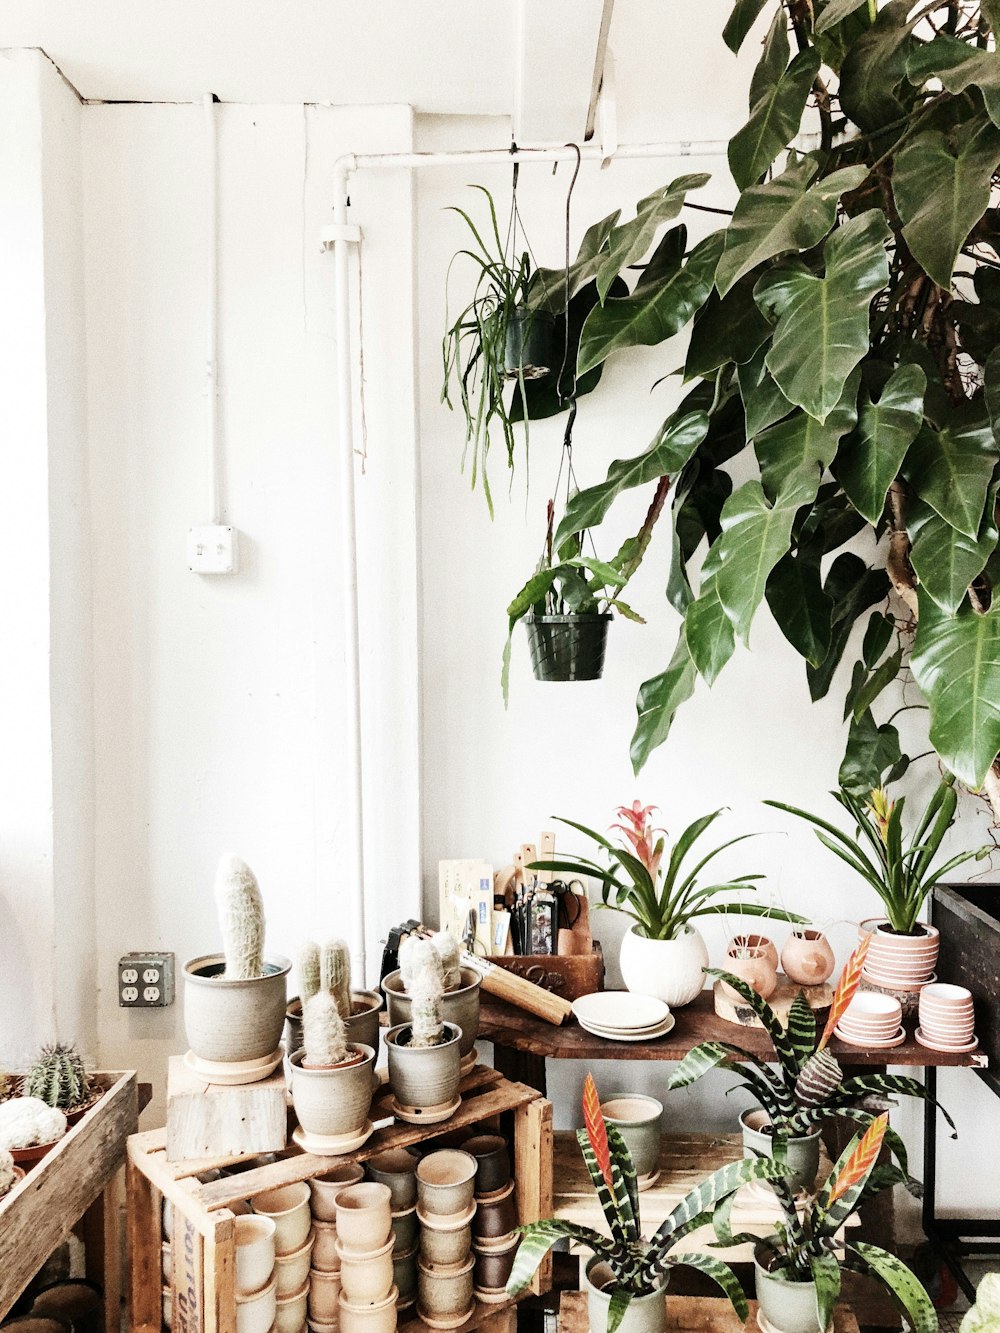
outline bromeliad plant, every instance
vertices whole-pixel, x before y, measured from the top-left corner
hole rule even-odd
[[[555,817],[599,844],[607,854],[609,866],[587,858],[532,863],[531,867],[599,878],[603,897],[599,906],[622,912],[636,922],[638,935],[655,940],[675,940],[692,921],[704,916],[737,913],[802,924],[805,918],[774,907],[733,900],[733,895],[756,889],[760,874],[744,874],[718,884],[700,885],[699,876],[709,862],[726,849],[754,835],[744,834],[728,840],[705,855],[690,869],[684,869],[688,857],[698,840],[722,813],[721,808],[690,823],[666,857],[666,830],[653,827],[654,806],[643,807],[637,800],[631,807],[619,807],[617,814],[625,822],[612,826],[622,832],[631,848],[617,846],[595,831],[565,818]]]
[[[779,1181],[787,1171],[781,1164],[766,1159],[744,1159],[720,1169],[691,1191],[672,1211],[648,1242],[642,1237],[636,1176],[631,1156],[617,1128],[604,1122],[593,1077],[588,1073],[583,1092],[584,1129],[576,1131],[581,1150],[611,1235],[561,1219],[546,1219],[521,1226],[523,1236],[506,1289],[513,1296],[524,1290],[541,1261],[555,1242],[565,1238],[582,1243],[609,1265],[614,1278],[606,1333],[615,1333],[633,1298],[662,1291],[669,1268],[684,1264],[698,1270],[717,1282],[743,1321],[749,1312],[742,1288],[729,1267],[718,1258],[697,1252],[673,1252],[673,1248],[686,1234],[711,1223],[715,1209],[745,1183],[756,1180]]]
[[[786,1182],[780,1179],[770,1181],[785,1218],[772,1235],[762,1239],[744,1233],[734,1237],[729,1226],[729,1208],[723,1206],[715,1211],[715,1229],[719,1245],[754,1242],[757,1265],[757,1293],[762,1311],[773,1325],[776,1312],[769,1303],[777,1298],[779,1310],[782,1284],[814,1284],[818,1329],[829,1327],[840,1291],[842,1269],[868,1274],[880,1281],[907,1314],[916,1333],[933,1333],[939,1325],[930,1299],[915,1275],[899,1258],[876,1245],[840,1236],[841,1229],[859,1206],[884,1189],[904,1182],[903,1172],[888,1163],[876,1164],[888,1131],[887,1114],[881,1114],[851,1139],[817,1194],[800,1212]]]
[[[890,1093],[932,1100],[921,1082],[908,1077],[874,1072],[848,1078],[827,1046],[858,988],[870,940],[866,938],[852,954],[839,979],[825,1027],[817,1040],[816,1017],[800,991],[792,1003],[786,1029],[766,1001],[741,979],[720,969],[705,969],[735,989],[757,1016],[774,1046],[776,1066],[729,1042],[705,1042],[692,1049],[671,1075],[667,1085],[670,1090],[688,1086],[716,1067],[736,1065],[744,1087],[767,1114],[775,1144],[814,1133],[819,1125],[836,1115],[867,1125],[874,1116],[858,1104],[869,1098],[882,1099]],[[899,1136],[887,1128],[885,1138],[904,1172],[908,1169],[905,1148]],[[940,1109],[954,1132],[952,1119]]]
[[[907,844],[902,825],[906,797],[892,801],[884,789],[873,789],[865,800],[844,788],[831,794],[855,820],[854,837],[812,813],[775,801],[764,802],[812,823],[820,842],[865,879],[882,901],[892,930],[910,936],[918,931],[918,919],[927,897],[945,875],[969,859],[984,859],[993,849],[987,846],[958,854],[936,869],[932,868],[943,840],[956,815],[957,800],[954,775],[946,774],[932,795]]]

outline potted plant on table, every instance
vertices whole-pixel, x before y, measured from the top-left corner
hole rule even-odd
[[[458,1088],[461,1079],[460,1028],[443,1020],[444,985],[442,960],[431,939],[416,937],[409,947],[408,968],[412,968],[410,1020],[391,1027],[385,1037],[388,1059],[388,1074],[394,1102],[393,1111],[399,1118],[415,1123],[438,1123],[450,1117],[459,1104]]]
[[[811,823],[821,843],[854,870],[875,890],[886,910],[886,917],[870,923],[870,945],[865,963],[865,976],[878,985],[903,993],[917,990],[932,977],[938,953],[938,929],[918,919],[928,896],[943,877],[962,863],[987,856],[994,848],[986,846],[957,854],[938,867],[934,865],[943,840],[955,820],[957,803],[954,775],[946,774],[936,788],[908,839],[903,832],[904,797],[892,801],[884,789],[874,789],[865,799],[843,787],[831,795],[854,819],[854,831],[850,834],[812,813],[774,800],[765,803]]]
[[[874,1071],[848,1079],[827,1045],[857,990],[867,946],[865,942],[852,954],[838,982],[825,1027],[817,1040],[816,1016],[800,992],[792,1003],[786,1029],[769,1006],[744,980],[716,969],[706,969],[729,984],[754,1010],[774,1046],[776,1066],[729,1042],[709,1041],[694,1047],[674,1070],[666,1085],[671,1090],[690,1085],[714,1068],[734,1066],[760,1110],[743,1112],[740,1117],[746,1154],[771,1154],[787,1161],[791,1169],[789,1183],[793,1188],[811,1191],[819,1162],[820,1126],[835,1115],[867,1125],[874,1115],[859,1104],[865,1099],[897,1094],[932,1100],[923,1084],[912,1078]],[[887,1128],[884,1139],[898,1161],[909,1187],[916,1191],[919,1187],[906,1176],[907,1156],[900,1136]],[[950,1116],[940,1109],[954,1131]]]
[[[727,1210],[717,1209],[713,1220],[720,1245],[753,1241],[757,1300],[767,1328],[775,1333],[824,1333],[831,1325],[834,1307],[840,1293],[842,1269],[867,1274],[880,1281],[908,1317],[916,1333],[933,1333],[939,1325],[931,1301],[916,1276],[898,1257],[868,1242],[848,1240],[841,1236],[843,1226],[860,1205],[881,1190],[900,1182],[902,1172],[890,1164],[876,1165],[887,1129],[887,1115],[882,1114],[849,1142],[814,1199],[801,1212],[786,1182],[780,1178],[767,1180],[781,1206],[785,1221],[773,1234],[762,1239],[745,1234],[734,1236],[729,1228]]]
[[[747,1316],[747,1301],[733,1272],[722,1260],[698,1251],[673,1252],[675,1245],[690,1233],[710,1223],[715,1209],[750,1180],[779,1180],[787,1170],[782,1164],[762,1159],[747,1159],[729,1164],[712,1174],[677,1204],[649,1241],[642,1238],[636,1173],[629,1152],[617,1127],[604,1122],[594,1079],[588,1073],[583,1094],[584,1129],[576,1131],[581,1150],[609,1228],[610,1235],[561,1219],[544,1219],[520,1227],[523,1236],[506,1289],[513,1297],[525,1288],[542,1259],[557,1240],[566,1239],[584,1244],[594,1254],[584,1271],[592,1333],[663,1333],[666,1320],[665,1293],[669,1269],[682,1264],[696,1269],[717,1282],[742,1320]]]
[[[379,1035],[379,1016],[383,1003],[382,996],[374,991],[350,989],[350,955],[346,954],[346,978],[338,978],[333,987],[333,993],[346,1030],[348,1040],[378,1049]],[[299,954],[298,967],[301,995],[290,1000],[286,1008],[286,1018],[289,1056],[303,1045],[303,1004],[320,989],[321,960],[319,947],[314,941],[307,941]],[[346,944],[340,945],[347,952]]]
[[[706,916],[738,913],[800,923],[804,918],[774,907],[733,901],[735,893],[756,889],[757,874],[744,874],[716,884],[704,885],[698,879],[705,867],[721,852],[753,835],[746,834],[727,840],[699,860],[691,869],[684,867],[697,842],[722,812],[721,808],[690,823],[667,855],[666,831],[653,826],[653,806],[643,807],[638,801],[617,811],[623,823],[613,826],[625,834],[629,847],[616,846],[597,832],[571,820],[555,817],[598,843],[605,850],[609,866],[585,857],[568,860],[537,862],[528,868],[563,871],[600,879],[603,907],[621,912],[634,920],[621,945],[620,965],[627,989],[659,998],[674,1008],[691,1002],[703,987],[708,954],[704,940],[692,923]]]
[[[454,1025],[461,1031],[459,1049],[463,1073],[470,1072],[476,1062],[475,1043],[479,1027],[481,977],[475,969],[462,966],[460,946],[447,929],[429,937],[422,937],[416,934],[407,935],[401,940],[399,950],[399,969],[385,976],[382,982],[387,1002],[389,1024],[392,1028],[411,1021],[414,996],[420,982],[421,962],[428,940],[440,959],[442,986],[441,1006],[443,1021]]]
[[[50,1106],[58,1108],[66,1114],[68,1123],[73,1126],[104,1094],[85,1069],[83,1061],[75,1045],[58,1042],[43,1047],[21,1083],[21,1092],[24,1096],[38,1098]]]

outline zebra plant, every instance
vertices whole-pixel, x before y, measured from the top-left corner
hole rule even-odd
[[[727,1042],[709,1041],[692,1049],[671,1075],[667,1087],[672,1090],[690,1085],[712,1069],[737,1063],[743,1087],[750,1092],[768,1117],[778,1156],[783,1156],[782,1143],[813,1133],[826,1119],[839,1115],[867,1126],[875,1116],[858,1104],[871,1098],[884,1103],[888,1093],[932,1100],[921,1082],[908,1077],[875,1072],[848,1078],[827,1047],[835,1028],[857,991],[869,942],[866,938],[850,957],[838,981],[827,1022],[817,1042],[816,1019],[801,990],[791,1005],[787,1027],[783,1027],[771,1007],[743,980],[719,969],[704,969],[736,990],[758,1017],[774,1046],[777,1064],[771,1064],[740,1047]],[[906,1150],[899,1136],[887,1127],[884,1138],[905,1173],[907,1166]],[[919,1194],[919,1183],[908,1179],[907,1184],[912,1193]],[[953,1132],[955,1127],[948,1113],[939,1107]]]
[[[774,1233],[762,1240],[746,1233],[732,1234],[728,1201],[715,1210],[713,1221],[717,1242],[723,1247],[750,1241],[755,1245],[756,1287],[761,1310],[771,1323],[781,1327],[780,1314],[792,1286],[810,1285],[814,1287],[818,1329],[828,1329],[841,1288],[841,1269],[868,1274],[880,1281],[908,1315],[915,1333],[933,1333],[939,1325],[928,1295],[911,1270],[899,1258],[871,1243],[849,1240],[840,1234],[849,1217],[872,1196],[905,1180],[902,1171],[888,1163],[876,1164],[888,1131],[887,1114],[882,1114],[849,1142],[813,1200],[799,1208],[785,1180],[779,1178],[769,1181],[784,1214]]]
[[[770,1159],[743,1159],[721,1168],[692,1190],[673,1210],[648,1242],[641,1236],[638,1188],[631,1156],[618,1128],[603,1121],[594,1079],[588,1073],[583,1092],[584,1129],[576,1131],[581,1149],[611,1235],[561,1219],[540,1220],[521,1227],[523,1236],[506,1289],[512,1297],[522,1291],[553,1244],[562,1238],[580,1242],[608,1264],[614,1277],[606,1333],[615,1333],[633,1299],[663,1291],[668,1270],[679,1265],[694,1267],[715,1281],[731,1302],[742,1321],[749,1311],[741,1286],[730,1268],[716,1257],[696,1252],[673,1252],[673,1248],[685,1235],[712,1222],[714,1210],[744,1184],[756,1180],[780,1181],[787,1173],[787,1167]]]

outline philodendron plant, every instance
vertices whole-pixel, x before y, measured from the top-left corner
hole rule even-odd
[[[674,715],[702,678],[714,683],[765,600],[787,641],[803,657],[811,697],[826,696],[857,625],[866,625],[865,640],[845,697],[849,734],[842,779],[859,792],[906,767],[897,729],[885,714],[882,690],[908,668],[929,707],[930,741],[948,769],[967,785],[989,789],[1000,742],[1000,604],[991,595],[1000,570],[996,505],[1000,448],[1000,211],[990,193],[1000,162],[1000,62],[993,48],[1000,12],[997,0],[737,0],[722,35],[735,53],[765,12],[770,24],[749,90],[748,122],[729,141],[729,167],[738,192],[730,221],[691,247],[680,224],[666,231],[636,283],[632,270],[707,177],[684,176],[639,203],[635,219],[611,226],[593,267],[600,299],[583,324],[576,371],[583,376],[629,346],[661,344],[691,327],[683,373],[692,388],[643,453],[611,463],[606,480],[579,492],[566,509],[555,540],[600,523],[618,495],[671,478],[673,551],[667,597],[683,619],[670,660],[640,688],[632,757],[637,771],[667,735]],[[903,599],[904,615],[885,614],[891,588]],[[629,277],[631,294],[611,296],[611,283]]]
[[[515,1296],[526,1287],[542,1259],[557,1240],[568,1239],[583,1244],[608,1265],[613,1276],[606,1333],[615,1333],[633,1299],[663,1291],[669,1268],[686,1264],[714,1280],[731,1302],[742,1321],[748,1316],[747,1303],[738,1279],[723,1261],[698,1251],[673,1252],[684,1236],[710,1223],[717,1206],[750,1180],[780,1180],[787,1170],[779,1163],[764,1159],[735,1161],[712,1174],[678,1203],[648,1242],[642,1237],[636,1176],[630,1153],[618,1129],[604,1121],[593,1076],[588,1073],[583,1092],[584,1129],[576,1131],[581,1150],[611,1234],[559,1219],[544,1219],[520,1227],[523,1236],[507,1286],[508,1293]]]

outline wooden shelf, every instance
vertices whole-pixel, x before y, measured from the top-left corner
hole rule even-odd
[[[756,1301],[750,1301],[750,1313],[744,1326],[726,1299],[672,1296],[666,1296],[666,1326],[669,1333],[742,1333],[759,1333]],[[558,1333],[588,1333],[587,1298],[585,1292],[564,1292],[561,1298],[558,1320]],[[839,1304],[834,1310],[833,1333],[858,1333],[858,1322],[851,1310]]]

